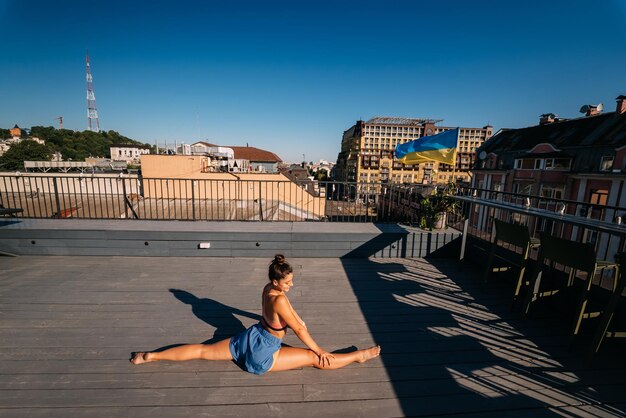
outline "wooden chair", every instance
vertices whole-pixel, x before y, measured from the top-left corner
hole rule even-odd
[[[596,260],[596,254],[593,245],[589,243],[581,243],[555,237],[544,233],[541,237],[541,245],[538,257],[538,272],[533,279],[527,299],[525,313],[528,313],[531,304],[540,298],[554,295],[562,290],[562,286],[540,291],[542,277],[547,267],[545,263],[549,262],[549,268],[554,268],[555,263],[570,269],[566,286],[573,287],[577,272],[584,272],[584,281],[580,293],[570,334],[572,338],[578,334],[582,320],[596,317],[600,315],[602,311],[587,311],[589,294],[594,277],[597,272],[608,268],[615,269],[617,278],[617,263],[600,260]]]
[[[535,238],[531,238],[528,228],[523,225],[510,223],[494,219],[495,237],[490,249],[484,274],[484,282],[487,282],[491,273],[495,271],[500,271],[507,270],[511,267],[498,268],[494,269],[493,264],[495,257],[503,259],[515,267],[519,268],[515,290],[514,292],[513,303],[518,299],[523,283],[527,262],[530,256],[531,249],[540,247],[540,241]],[[513,260],[496,255],[497,247],[499,243],[504,243],[521,248],[521,253],[518,260]]]
[[[626,283],[626,252],[616,255],[616,260],[619,267],[619,271],[616,271],[612,294],[601,316],[601,320],[593,340],[592,348],[596,354],[599,350],[604,338],[626,338],[626,331],[609,331],[609,327],[613,318],[618,305],[623,293]]]

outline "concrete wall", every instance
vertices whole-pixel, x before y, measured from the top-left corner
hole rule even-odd
[[[0,252],[21,255],[77,255],[161,256],[220,257],[271,257],[278,252],[290,257],[338,257],[355,258],[370,257],[417,258],[449,253],[458,239],[459,233],[453,230],[437,233],[408,228],[394,224],[316,223],[295,222],[268,223],[252,222],[191,222],[119,220],[115,221],[26,219],[0,221]],[[207,243],[209,248],[200,248],[200,243]]]

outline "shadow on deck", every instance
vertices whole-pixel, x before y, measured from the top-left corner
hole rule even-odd
[[[544,305],[536,315],[526,318],[511,309],[513,281],[493,281],[485,286],[481,280],[483,269],[447,258],[459,250],[456,246],[454,250],[443,248],[427,259],[407,260],[401,259],[391,260],[342,258],[342,264],[373,337],[384,349],[382,360],[399,403],[402,415],[409,416],[443,415],[508,416],[624,416],[626,409],[626,378],[624,374],[624,346],[613,342],[597,356],[590,352],[590,337],[583,333],[568,350],[568,333],[573,312],[565,317],[551,305]],[[382,236],[366,245],[371,248],[388,246]],[[375,412],[385,416],[386,410],[382,408]]]
[[[183,343],[219,340],[256,322],[260,311],[260,291],[266,280],[267,259],[250,258],[44,257],[0,258],[0,416],[199,416],[428,416],[623,416],[626,404],[626,377],[622,346],[611,341],[598,356],[587,356],[584,345],[567,352],[566,320],[558,316],[523,319],[509,311],[510,287],[504,283],[482,287],[479,271],[450,259],[352,258],[297,258],[291,260],[297,274],[290,298],[320,345],[331,350],[380,343],[384,351],[380,358],[332,372],[305,369],[255,376],[243,372],[231,362],[154,363],[133,367],[127,363],[129,352]],[[284,342],[302,347],[292,332]]]

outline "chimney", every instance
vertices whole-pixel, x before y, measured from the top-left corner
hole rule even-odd
[[[622,95],[621,95],[616,98],[617,104],[616,109],[616,113],[621,114],[625,113],[626,111],[626,96]]]
[[[552,113],[548,113],[540,115],[539,125],[544,125],[552,123],[556,121],[557,115],[556,115]]]
[[[580,113],[584,113],[586,117],[587,116],[591,116],[596,115],[601,113],[603,109],[603,105],[604,104],[600,103],[597,105],[583,105],[580,109]]]

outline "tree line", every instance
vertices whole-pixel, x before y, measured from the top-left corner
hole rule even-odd
[[[55,153],[59,151],[64,161],[83,161],[88,157],[95,157],[110,158],[110,147],[115,144],[146,145],[124,136],[115,131],[102,131],[98,132],[88,131],[76,131],[65,129],[57,129],[53,127],[35,126],[30,129],[29,136],[38,138],[46,142],[42,145],[34,141],[23,141],[17,144],[13,144],[7,152],[0,157],[0,171],[23,169],[23,161],[49,161]],[[0,129],[0,139],[6,139],[11,137],[8,129]]]

